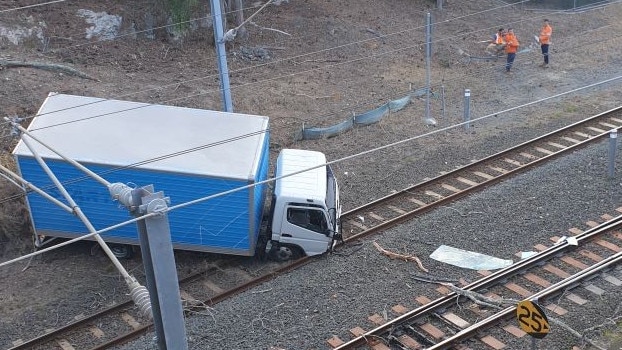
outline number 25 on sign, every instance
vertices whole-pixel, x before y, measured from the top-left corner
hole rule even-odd
[[[532,301],[525,300],[520,302],[517,306],[516,314],[519,325],[521,329],[533,337],[540,339],[545,337],[550,332],[550,327],[546,316],[542,308]]]

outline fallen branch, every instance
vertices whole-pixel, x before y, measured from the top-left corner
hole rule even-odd
[[[477,304],[497,309],[518,304],[519,300],[501,298],[499,299],[487,297],[479,293],[474,292],[465,290],[454,285],[450,283],[439,283],[448,288],[457,294],[468,298]]]
[[[370,28],[366,28],[366,31],[373,34],[384,44],[386,43],[384,36],[379,33],[376,31]]]
[[[334,97],[332,95],[322,96],[311,96],[306,94],[300,93],[298,94],[294,94],[297,96],[303,96],[314,99],[322,99]]]
[[[614,311],[611,317],[608,317],[606,321],[603,323],[583,330],[583,333],[586,333],[596,331],[607,326],[616,326],[618,322],[622,319],[622,315],[618,315],[622,308],[622,303],[619,303],[615,310]]]
[[[277,32],[281,34],[288,35],[286,36],[290,36],[292,35],[288,33],[283,31],[272,28],[271,28],[260,26],[253,22],[248,22],[251,24],[263,30],[268,30]]]
[[[0,67],[5,68],[9,68],[22,67],[40,69],[50,71],[63,72],[70,75],[75,76],[82,78],[97,81],[101,81],[82,72],[70,67],[58,64],[43,63],[37,62],[19,61],[0,60]]]
[[[406,261],[413,261],[417,263],[420,269],[426,272],[430,272],[422,265],[420,259],[415,256],[408,255],[404,255],[391,252],[381,247],[377,242],[373,242],[373,243],[377,250],[386,255],[392,259],[398,259]]]
[[[366,31],[371,33],[379,37],[383,36],[376,31],[370,28],[366,28]]]

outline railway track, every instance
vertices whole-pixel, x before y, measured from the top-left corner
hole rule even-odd
[[[576,123],[477,161],[470,164],[401,190],[342,214],[342,230],[345,241],[357,239],[410,219],[425,212],[518,174],[547,161],[610,136],[610,131],[622,128],[622,108],[619,107]]]
[[[76,317],[75,321],[52,330],[26,341],[18,340],[13,342],[13,346],[9,350],[27,349],[31,350],[46,349],[60,349],[64,350],[85,349],[106,349],[118,344],[126,342],[152,330],[153,323],[141,314],[131,299],[109,307],[88,316],[80,315]],[[257,266],[247,258],[231,256],[226,256],[201,270],[181,278],[179,282],[183,306],[186,313],[195,313],[204,311],[211,306],[244,290],[248,289],[269,279],[274,275],[284,273],[311,260],[300,260],[288,263],[263,262]]]
[[[371,348],[375,350],[402,349],[470,349],[485,348],[500,349],[526,335],[525,331],[518,327],[517,314],[517,303],[522,300],[536,300],[545,312],[554,317],[555,323],[550,322],[544,329],[567,327],[562,319],[569,312],[559,304],[562,298],[578,307],[588,303],[590,298],[598,299],[604,292],[600,286],[609,284],[613,288],[622,288],[622,273],[617,277],[613,274],[607,274],[613,267],[622,263],[622,215],[622,208],[617,208],[618,216],[602,215],[604,223],[588,222],[593,228],[583,232],[575,228],[570,231],[575,236],[565,237],[551,237],[552,246],[539,245],[535,247],[539,252],[504,269],[494,272],[480,271],[483,277],[475,282],[457,287],[450,284],[440,284],[436,291],[440,296],[433,301],[422,295],[415,299],[423,305],[411,311],[398,304],[392,308],[396,318],[389,321],[379,314],[370,315],[368,320],[377,327],[367,332],[361,327],[350,329],[353,338],[347,343],[336,337],[327,340],[334,350]],[[545,322],[540,322],[533,327],[542,328]]]
[[[600,114],[486,158],[410,187],[344,213],[342,217],[342,232],[346,243],[388,228],[422,214],[427,211],[474,192],[559,156],[607,137],[611,130],[622,128],[622,107]],[[60,348],[64,350],[83,349],[106,349],[142,335],[152,327],[152,323],[139,315],[130,300],[85,317],[77,317],[76,321],[26,341],[16,340],[11,350]],[[225,258],[223,264],[211,266],[179,281],[186,312],[196,312],[285,272],[310,262],[312,258],[304,258],[288,264],[265,263],[260,271],[250,273],[242,267],[248,259],[238,258]]]

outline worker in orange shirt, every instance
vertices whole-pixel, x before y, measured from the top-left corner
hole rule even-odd
[[[505,48],[507,56],[507,60],[505,68],[506,68],[506,73],[510,74],[511,68],[516,56],[517,51],[519,46],[519,42],[512,28],[508,28],[508,31],[505,37],[506,44]]]
[[[549,59],[549,47],[551,39],[552,32],[552,28],[549,23],[549,19],[544,19],[543,22],[544,22],[539,35],[538,39],[541,47],[541,51],[543,55],[544,61],[540,66],[548,69]]]

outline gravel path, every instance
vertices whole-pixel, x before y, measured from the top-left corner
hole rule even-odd
[[[479,193],[432,212],[363,242],[345,247],[338,253],[323,257],[302,268],[217,305],[202,315],[187,318],[187,333],[191,349],[269,349],[273,347],[285,349],[328,349],[327,341],[333,334],[348,340],[348,330],[356,326],[370,327],[365,318],[375,313],[389,312],[392,306],[398,304],[415,307],[414,297],[428,293],[429,285],[413,280],[412,274],[421,272],[414,263],[389,260],[374,248],[371,241],[376,241],[386,249],[419,256],[432,275],[474,281],[478,277],[473,270],[456,268],[430,259],[429,255],[442,244],[516,261],[515,253],[532,250],[535,243],[549,244],[549,237],[564,235],[570,227],[586,228],[584,222],[597,219],[604,213],[616,214],[615,209],[620,206],[620,190],[622,175],[618,174],[612,179],[607,177],[607,143],[603,142],[497,185]],[[610,290],[599,300],[593,298],[577,320],[577,329],[602,323],[602,315],[610,315],[618,302],[620,291]],[[569,349],[579,342],[566,332],[558,329],[540,342],[542,349]],[[120,349],[154,349],[153,333]],[[510,349],[525,349],[531,343],[527,336],[511,345]],[[434,299],[440,295],[426,295]]]

